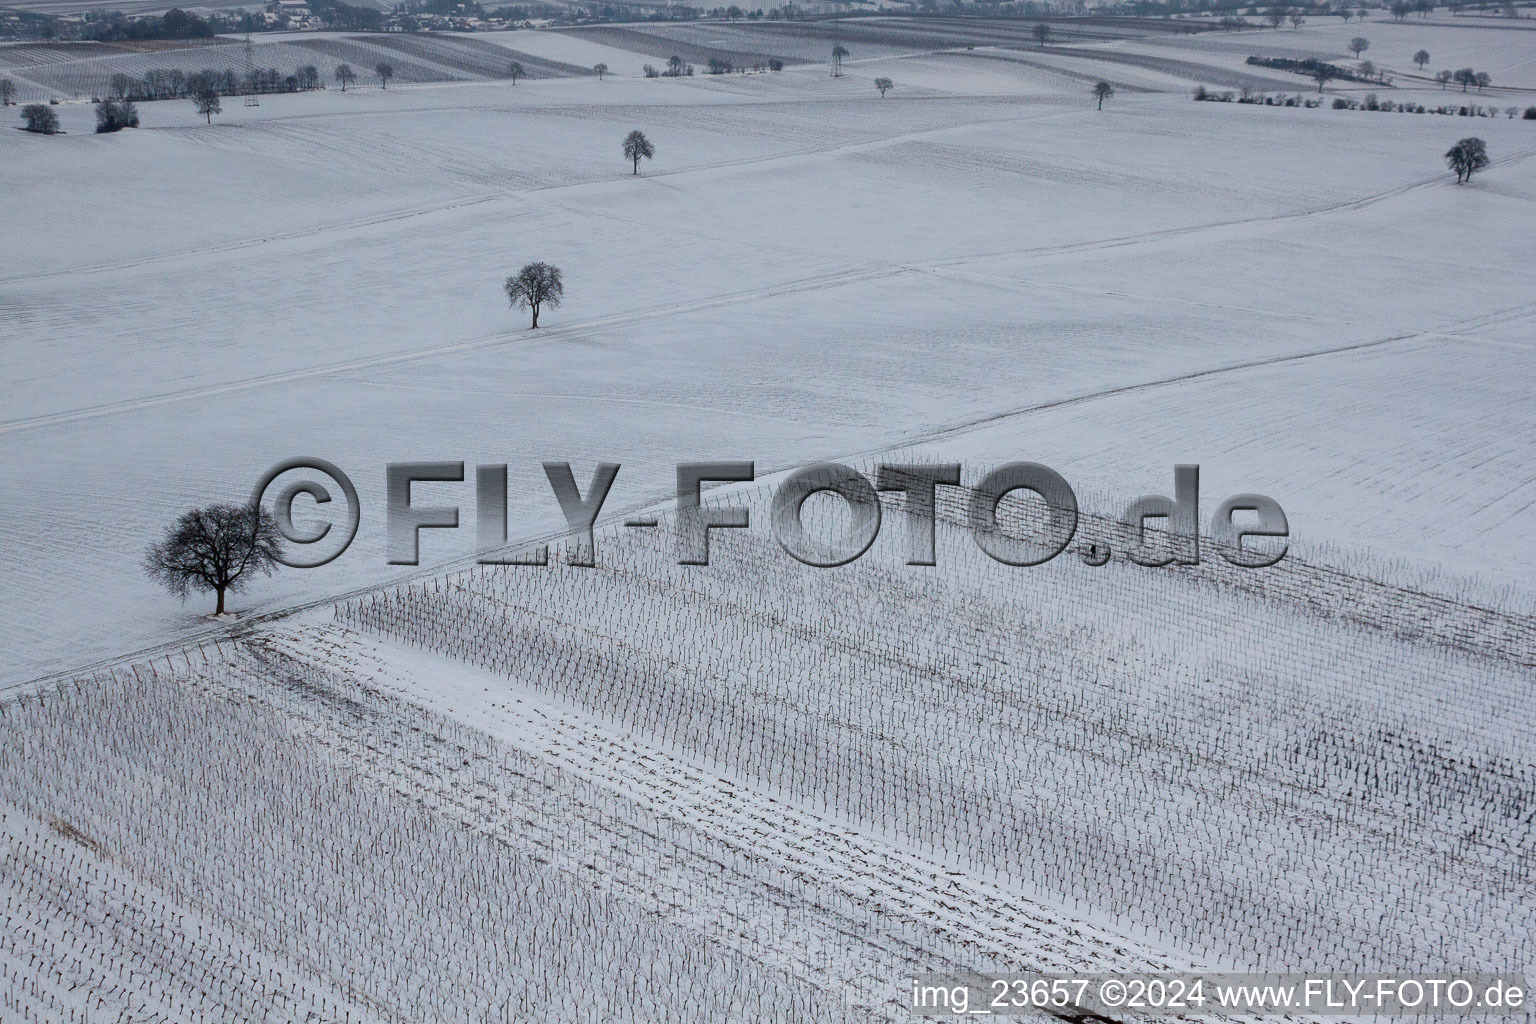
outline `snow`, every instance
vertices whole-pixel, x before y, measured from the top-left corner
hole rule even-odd
[[[517,864],[475,839],[473,862],[505,881],[539,857],[538,900],[596,914],[586,953],[675,939],[662,974],[706,948],[764,1001],[817,985],[864,1008],[892,997],[880,979],[912,962],[1090,967],[1241,961],[1260,947],[1231,922],[1264,913],[1296,956],[1355,939],[1369,952],[1485,963],[1530,952],[1528,898],[1489,879],[1525,881],[1524,834],[1465,793],[1528,787],[1530,627],[1536,571],[1530,222],[1536,191],[1536,126],[1519,120],[1190,102],[1184,65],[1237,75],[1248,52],[1329,54],[1360,33],[1403,84],[1414,48],[1494,73],[1486,105],[1529,104],[1532,68],[1522,29],[1408,22],[1070,43],[1071,53],[872,35],[835,80],[822,62],[759,75],[637,78],[652,44],[817,55],[825,39],[738,25],[647,26],[656,43],[589,31],[488,34],[484,44],[616,75],[420,84],[235,100],[208,126],[185,101],[140,104],[142,129],[96,137],[90,104],[57,105],[67,136],[0,132],[1,248],[0,688],[137,656],[112,677],[70,682],[70,703],[5,708],[5,849],[61,849],[42,817],[61,801],[122,860],[78,869],[178,908],[208,885],[208,928],[236,945],[280,933],[303,947],[307,963],[262,962],[297,1006],[369,1002],[331,984],[326,949],[361,963],[379,935],[454,954],[473,983],[509,999],[482,933],[430,921],[341,940],[283,912],[326,893],[289,885],[242,845],[238,778],[155,811],[161,843],[190,844],[185,823],[212,814],[238,873],[212,880],[189,854],[164,875],[111,780],[121,750],[148,766],[167,756],[165,723],[195,720],[199,751],[247,742],[301,768],[349,850],[364,848],[369,801],[398,830],[427,814],[430,837],[469,831],[515,846]],[[795,575],[768,536],[762,485],[736,489],[759,509],[720,577],[681,574],[642,542],[604,533],[611,565],[519,580],[447,573],[473,556],[474,483],[418,485],[417,503],[459,505],[463,529],[423,532],[420,568],[386,563],[384,465],[421,459],[509,464],[511,539],[555,537],[565,526],[539,463],[623,463],[604,515],[668,507],[678,461],[754,459],[760,480],[817,461],[963,461],[967,481],[1008,460],[1045,462],[1078,489],[1088,538],[1137,495],[1169,492],[1175,463],[1199,463],[1206,514],[1226,495],[1257,490],[1286,508],[1295,558],[1267,576],[1173,575],[1062,564],[1017,576],[986,566],[919,580],[897,566],[894,509],[874,551],[846,573]],[[230,597],[233,619],[157,591],[139,569],[144,549],[188,505],[242,499],[268,465],[301,454],[336,462],[358,485],[363,525],[351,550],[324,569],[279,572]],[[1008,821],[1052,821],[1038,864],[960,844],[931,821],[984,803]],[[1221,826],[1166,834],[1124,813],[1086,841],[1082,780],[1123,811],[1138,793]],[[415,998],[402,962],[382,957],[360,983],[406,1018],[469,1013],[447,984]],[[530,259],[560,265],[568,292],[532,333],[501,281]],[[407,908],[445,837],[375,870],[348,892]],[[1107,849],[1171,872],[1144,894],[1107,893],[1082,858]],[[1486,139],[1495,164],[1458,187],[1440,154],[1470,133]],[[923,732],[976,697],[1019,727],[961,721],[949,747]],[[6,970],[45,947],[36,905],[18,910]],[[132,968],[136,953],[69,946],[97,978]],[[1398,917],[1365,936],[1400,893],[1426,900],[1429,933]],[[1365,808],[1349,785],[1375,770],[1407,781]],[[464,773],[422,731],[491,752]],[[640,127],[658,150],[633,176],[619,141]],[[1225,924],[1202,939],[1188,908],[1219,899]],[[326,830],[283,816],[297,860]],[[1415,83],[1382,96],[1459,103],[1460,95]],[[149,700],[125,723],[95,688]],[[1096,111],[1087,88],[1098,76],[1129,86]],[[246,882],[274,895],[247,920],[236,911]],[[1485,769],[1442,777],[1430,752]],[[1461,857],[1480,828],[1509,842]],[[629,702],[596,699],[616,679],[633,685]],[[772,728],[719,733],[740,712]],[[69,741],[33,763],[43,731]],[[561,813],[575,805],[582,826],[562,841]],[[1259,905],[1264,885],[1285,889],[1289,903]],[[976,772],[974,789],[934,785]],[[1378,858],[1370,879],[1342,868]],[[1007,906],[985,927],[973,908]]]

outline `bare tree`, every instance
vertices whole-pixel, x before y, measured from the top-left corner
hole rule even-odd
[[[1485,87],[1491,84],[1491,75],[1486,72],[1475,72],[1473,80],[1477,87],[1478,92],[1481,93]]]
[[[1472,68],[1468,67],[1456,71],[1452,76],[1452,80],[1461,85],[1463,93],[1467,91],[1468,86],[1476,83],[1476,73]]]
[[[1360,75],[1368,80],[1374,77],[1376,72],[1376,68],[1373,62],[1369,60],[1364,60],[1359,65],[1357,69]]]
[[[842,65],[843,59],[849,55],[849,51],[840,44],[835,44],[831,52],[831,71],[832,77],[842,77]]]
[[[22,106],[21,113],[24,123],[24,130],[34,133],[50,135],[59,133],[59,122],[56,113],[46,104],[35,103]]]
[[[668,70],[667,74],[671,77],[679,77],[683,75],[685,64],[684,60],[678,55],[673,55],[667,60]]]
[[[1354,15],[1354,10],[1345,7],[1338,12],[1345,22],[1347,24]]]
[[[1294,13],[1289,16],[1289,21],[1293,29],[1299,29],[1300,26],[1305,23],[1305,19],[1300,13]]]
[[[10,78],[0,78],[0,106],[9,106],[14,103],[17,91],[15,84]]]
[[[512,61],[508,64],[507,73],[511,79],[513,84],[516,85],[518,78],[525,74],[525,68],[519,61]]]
[[[149,548],[143,565],[150,577],[184,600],[190,591],[213,592],[217,595],[216,615],[225,614],[225,592],[240,590],[254,574],[270,575],[281,556],[281,537],[273,514],[255,503],[243,505],[214,505],[186,512],[168,530],[163,540]]]
[[[1277,28],[1283,23],[1288,13],[1288,8],[1276,5],[1270,8],[1266,14],[1266,19],[1272,27]]]
[[[343,92],[346,91],[348,84],[356,80],[356,72],[347,64],[343,63],[338,65],[334,71],[334,78],[341,86]]]
[[[1421,49],[1414,54],[1413,60],[1422,71],[1423,69],[1431,59],[1430,53],[1426,49]]]
[[[1348,45],[1348,49],[1358,58],[1362,52],[1369,48],[1370,44],[1368,40],[1363,37],[1352,37]]]
[[[319,88],[320,82],[320,75],[317,67],[313,65],[304,65],[298,71],[297,77],[301,88],[305,90],[314,90]]]
[[[641,158],[649,159],[653,158],[655,150],[653,145],[641,131],[637,129],[631,131],[625,138],[623,142],[623,151],[626,157],[632,161],[633,167],[632,174],[638,174],[638,164]]]
[[[1454,76],[1450,70],[1446,69],[1441,71],[1436,74],[1435,79],[1441,86],[1443,90],[1448,83],[1452,81]]]
[[[1051,33],[1051,29],[1049,25],[1044,23],[1038,23],[1033,26],[1031,31],[1040,48],[1043,48],[1049,40]]]
[[[887,77],[879,77],[874,80],[874,87],[878,90],[881,97],[883,98],[887,92],[893,87],[893,83],[891,79]]]
[[[1318,93],[1322,92],[1325,84],[1337,76],[1336,70],[1333,66],[1320,62],[1311,72],[1312,76],[1318,83]]]
[[[563,296],[563,284],[561,272],[557,267],[541,262],[527,263],[516,275],[507,278],[504,287],[512,307],[530,309],[532,317],[531,329],[537,329],[540,309],[545,305],[557,308]]]
[[[600,83],[610,67],[605,63],[598,63],[593,66],[593,70],[599,75]]]
[[[381,88],[387,90],[388,81],[393,77],[394,71],[393,66],[386,62],[380,62],[374,66],[374,70],[381,83]]]
[[[1092,93],[1096,98],[1098,102],[1098,109],[1102,111],[1103,100],[1113,97],[1115,93],[1114,87],[1106,81],[1100,79],[1093,88]]]
[[[1457,175],[1457,183],[1461,184],[1470,180],[1474,171],[1486,168],[1490,163],[1484,141],[1475,137],[1460,139],[1445,155],[1448,165]]]
[[[214,113],[221,113],[221,107],[220,94],[210,85],[205,83],[193,97],[197,113],[203,113],[207,119],[207,123],[211,125],[211,118]]]

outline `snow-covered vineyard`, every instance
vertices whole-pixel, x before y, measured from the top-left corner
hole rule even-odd
[[[0,1024],[846,1024],[913,1020],[912,980],[929,974],[1259,972],[1536,975],[1536,301],[1530,291],[1536,200],[1536,22],[1516,11],[1317,12],[1236,30],[1212,16],[906,17],[670,21],[479,33],[287,32],[157,43],[0,43],[0,77],[60,129],[0,135],[0,471]],[[932,565],[908,564],[913,519],[900,492],[882,492],[879,536],[847,565],[811,568],[776,537],[772,499],[795,469],[831,460],[878,480],[881,466],[963,465],[937,492]],[[971,497],[984,473],[1020,460],[1059,470],[1078,507],[1072,542],[1044,565],[1004,565],[978,544]],[[356,501],[352,546],[320,567],[248,575],[222,597],[176,586],[186,527],[299,542]],[[1135,565],[1121,512],[1198,463],[1199,564]],[[1230,565],[1211,517],[1226,497],[1260,493],[1285,509],[1285,557],[1262,569]],[[708,565],[683,564],[679,465],[752,461],[756,475],[704,487],[705,508],[748,512],[747,528],[710,530]],[[245,503],[264,471],[294,457],[325,459],[356,493],[297,493],[290,524]],[[588,498],[593,465],[618,463],[583,566],[551,466],[566,464]],[[442,462],[406,496],[458,525],[421,531],[401,559],[386,464]],[[195,102],[186,83],[235,80],[252,68],[320,82]],[[1004,537],[1049,533],[1041,501],[1020,490],[994,503]],[[848,504],[817,494],[800,509],[811,540],[828,543],[852,523]],[[101,95],[134,102],[137,127],[96,134]],[[502,538],[487,530],[481,470],[500,466]],[[487,547],[504,559],[546,546],[547,565],[480,564]],[[1143,1018],[1065,1008],[1057,1017],[1110,1024]]]
[[[590,1020],[600,991],[610,1020],[656,1020],[657,1007],[686,1006],[701,1020],[905,1020],[895,980],[920,970],[1163,970],[1204,966],[1491,971],[1531,959],[1536,793],[1526,692],[1536,657],[1536,617],[1491,610],[1357,564],[1323,574],[1301,556],[1262,576],[1206,562],[1176,574],[1131,565],[1010,568],[985,559],[946,509],[937,531],[938,570],[897,565],[880,549],[834,572],[800,566],[768,538],[720,537],[711,567],[678,566],[669,537],[601,535],[602,567],[479,567],[349,600],[299,625],[202,645],[5,704],[0,759],[6,781],[8,969],[18,1020],[89,1020],[131,1009],[148,1021],[513,1019]],[[767,514],[761,493],[732,499]]]

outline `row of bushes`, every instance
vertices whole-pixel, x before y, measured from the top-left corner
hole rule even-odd
[[[784,62],[777,58],[755,63],[749,68],[745,65],[735,66],[731,61],[717,57],[712,57],[708,60],[706,73],[716,75],[750,71],[759,73],[766,70],[775,72],[783,70]],[[695,75],[694,65],[683,62],[680,58],[672,57],[665,70],[659,69],[650,64],[643,65],[644,76],[648,78],[671,77],[685,77]]]
[[[1380,101],[1373,92],[1360,100],[1342,97],[1336,98],[1332,105],[1334,109],[1358,109],[1374,111],[1461,116],[1496,117],[1501,113],[1500,108],[1475,105],[1458,105],[1454,104],[1431,107],[1410,102],[1395,103],[1390,100]],[[1509,106],[1501,110],[1507,118],[1512,119],[1521,114],[1520,107]],[[1523,110],[1523,119],[1536,120],[1536,105]]]
[[[1501,108],[1476,105],[1445,105],[1430,107],[1410,102],[1395,103],[1390,100],[1380,100],[1373,92],[1360,99],[1345,97],[1334,98],[1332,109],[1340,109],[1462,116],[1497,117],[1502,112],[1509,120],[1521,115],[1526,120],[1536,120],[1536,106],[1527,107],[1523,112],[1516,106]],[[1255,94],[1245,89],[1241,94],[1230,91],[1214,92],[1201,85],[1194,90],[1193,97],[1196,101],[1227,102],[1273,106],[1314,108],[1321,105],[1321,99],[1298,96]]]
[[[1195,101],[1222,102],[1235,102],[1241,104],[1312,108],[1320,105],[1321,100],[1316,98],[1307,98],[1300,95],[1284,96],[1271,96],[1264,94],[1257,94],[1246,88],[1239,94],[1231,91],[1216,92],[1208,90],[1204,85],[1198,85],[1193,94]]]

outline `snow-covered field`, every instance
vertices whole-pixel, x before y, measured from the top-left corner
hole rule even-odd
[[[605,61],[616,75],[450,81],[227,101],[210,126],[184,101],[140,104],[141,130],[95,136],[90,104],[59,104],[65,136],[0,132],[0,381],[0,686],[27,696],[0,706],[0,833],[8,931],[0,957],[4,1020],[598,1020],[581,989],[595,977],[621,1020],[900,1020],[899,981],[918,970],[1210,967],[1531,970],[1536,747],[1529,729],[1536,636],[1533,224],[1536,121],[1190,102],[1187,87],[1243,71],[1247,53],[1338,59],[1355,33],[1422,103],[1450,93],[1408,81],[1414,49],[1495,75],[1486,106],[1536,103],[1525,30],[1376,22],[1224,35],[1127,32],[1040,49],[937,22],[922,39],[896,22],[851,26],[845,77],[816,62],[766,74],[644,80],[638,64],[667,52],[619,32],[503,33],[475,42],[576,69]],[[1290,517],[1292,556],[1273,569],[1086,567],[1074,553],[1034,570],[988,564],[954,525],[942,525],[938,568],[902,567],[896,504],[873,551],[846,570],[805,570],[772,543],[763,491],[750,487],[754,528],[716,534],[717,565],[681,570],[659,536],[609,528],[595,569],[474,569],[474,483],[417,485],[416,503],[459,505],[460,531],[423,531],[421,567],[386,564],[384,464],[418,459],[510,464],[512,540],[555,536],[564,525],[539,463],[623,463],[605,513],[665,507],[678,461],[755,459],[760,477],[817,461],[963,461],[967,479],[1020,458],[1053,466],[1079,490],[1086,543],[1133,497],[1171,490],[1175,463],[1200,463],[1204,509],[1245,490],[1274,496]],[[323,570],[286,570],[233,597],[234,622],[158,591],[139,569],[146,546],[186,506],[243,499],[263,469],[298,454],[330,459],[357,482],[363,523],[353,547]],[[824,39],[767,26],[650,27],[688,46],[810,60]],[[560,265],[568,294],[532,333],[500,283],[530,259]],[[1475,133],[1494,164],[1459,188],[1440,154]],[[619,142],[637,127],[658,149],[632,176]],[[1087,88],[1100,75],[1125,87],[1098,112]],[[1300,76],[1253,68],[1290,94],[1317,88]]]

